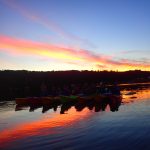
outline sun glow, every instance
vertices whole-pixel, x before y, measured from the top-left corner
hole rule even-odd
[[[62,65],[67,66],[66,69],[64,67],[64,70],[72,70],[72,69],[79,70],[107,70],[122,71],[140,69],[149,71],[150,69],[150,64],[140,63],[134,63],[133,61],[127,60],[123,61],[121,60],[115,61],[113,57],[96,54],[91,51],[85,49],[81,49],[77,50],[73,48],[71,48],[61,47],[57,45],[53,45],[46,43],[36,42],[28,40],[14,38],[2,35],[1,37],[0,35],[0,51],[10,56],[17,56],[26,57],[31,56],[32,58],[39,57],[43,59],[56,59],[52,62],[57,64],[59,63]],[[28,68],[32,68],[32,62]],[[53,66],[53,70],[56,70]],[[7,60],[10,61],[12,60]],[[60,70],[62,69],[61,67]]]

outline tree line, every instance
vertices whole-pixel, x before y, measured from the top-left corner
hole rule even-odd
[[[41,71],[37,71],[17,70],[1,70],[0,73],[0,100],[13,98],[16,97],[23,97],[27,91],[28,90],[30,90],[30,95],[33,96],[38,96],[40,92],[40,88],[41,84],[45,83],[48,89],[50,89],[52,85],[53,86],[62,86],[65,84],[69,85],[70,84],[76,84],[81,83],[79,84],[90,83],[96,83],[103,82],[107,84],[112,84],[115,82],[120,83],[124,83],[145,82],[149,82],[150,80],[150,71],[145,71],[135,70],[122,72],[108,71],[86,71],[88,70],[80,71],[75,70],[67,71],[47,71],[45,72]]]

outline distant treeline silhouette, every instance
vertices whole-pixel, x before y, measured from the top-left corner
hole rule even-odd
[[[1,71],[0,72],[0,100],[12,99],[16,97],[23,97],[25,96],[27,91],[29,92],[30,90],[30,96],[39,96],[40,94],[40,88],[42,83],[46,84],[47,88],[50,89],[52,85],[53,86],[62,86],[65,84],[70,85],[68,84],[72,84],[97,83],[102,82],[110,84],[115,82],[119,83],[148,82],[150,81],[150,71],[142,71],[138,70],[122,72],[108,71],[86,71],[88,70],[82,71],[78,71],[74,70],[70,71],[47,71],[47,72],[19,70],[3,70]]]

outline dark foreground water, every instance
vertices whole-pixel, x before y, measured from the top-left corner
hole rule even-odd
[[[31,149],[36,149],[43,150],[41,149],[58,150],[80,150],[84,149],[103,150],[150,150],[150,88],[142,88],[137,90],[135,95],[125,95],[130,91],[122,91],[123,96],[122,103],[118,110],[111,112],[109,105],[103,111],[99,109],[93,108],[91,111],[88,107],[83,108],[78,112],[73,105],[67,112],[66,110],[64,114],[60,114],[61,110],[61,105],[57,108],[49,108],[49,110],[42,114],[43,108],[39,108],[35,109],[27,107],[17,108],[14,101],[0,103],[0,149],[9,149],[14,150],[18,149],[22,150]],[[135,90],[130,89],[131,92]]]

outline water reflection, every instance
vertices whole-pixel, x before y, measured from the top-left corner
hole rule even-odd
[[[71,109],[68,114],[64,116],[65,115],[54,114],[50,119],[47,114],[45,117],[38,119],[40,120],[33,121],[26,123],[21,123],[13,127],[8,129],[3,129],[5,130],[1,131],[0,144],[5,143],[6,145],[4,146],[7,146],[7,144],[17,140],[23,139],[27,137],[37,136],[38,135],[43,136],[55,134],[58,132],[54,130],[54,128],[59,127],[68,126],[73,123],[79,121],[80,119],[87,118],[90,116],[90,112],[86,109],[79,114],[79,112],[76,112],[75,109]]]
[[[134,89],[130,89],[126,90],[126,89],[122,91],[123,99],[122,98],[122,103],[128,103],[136,101],[141,101],[146,99],[150,99],[150,89],[148,86],[147,88],[143,87],[141,87]],[[134,93],[132,94],[127,94],[129,93]]]
[[[142,105],[142,101],[150,102],[150,88],[135,89],[125,90],[121,91],[122,95],[122,99],[103,99],[103,101],[93,101],[91,100],[87,101],[81,100],[77,102],[65,103],[62,104],[58,103],[46,105],[17,105],[13,102],[4,102],[0,103],[1,116],[0,117],[0,149],[35,149],[39,146],[46,146],[50,149],[55,149],[56,146],[60,150],[65,142],[66,145],[70,142],[73,146],[78,146],[77,149],[82,149],[81,143],[88,145],[87,140],[91,141],[90,145],[92,144],[94,149],[98,145],[105,145],[106,149],[109,149],[108,143],[105,141],[109,141],[116,149],[116,144],[111,143],[115,137],[122,140],[123,145],[131,143],[136,139],[135,143],[140,145],[143,138],[145,142],[146,141],[147,134],[150,130],[149,129],[149,122],[147,118],[149,118],[149,109],[150,103],[147,103],[147,105]],[[122,111],[126,107],[130,107],[129,112]],[[137,102],[136,106],[140,107],[134,107],[135,103],[132,102]],[[130,136],[131,141],[126,140]],[[76,145],[76,140],[80,142]],[[69,139],[68,135],[73,136]],[[132,95],[126,93],[132,92]],[[139,116],[137,120],[137,112],[140,117]],[[3,123],[7,123],[9,125],[4,125]],[[142,111],[138,111],[142,107]],[[144,126],[144,130],[140,127]],[[64,139],[68,139],[66,143]],[[75,134],[78,138],[75,139]],[[29,146],[33,145],[33,147]],[[87,149],[89,148],[85,146]]]

